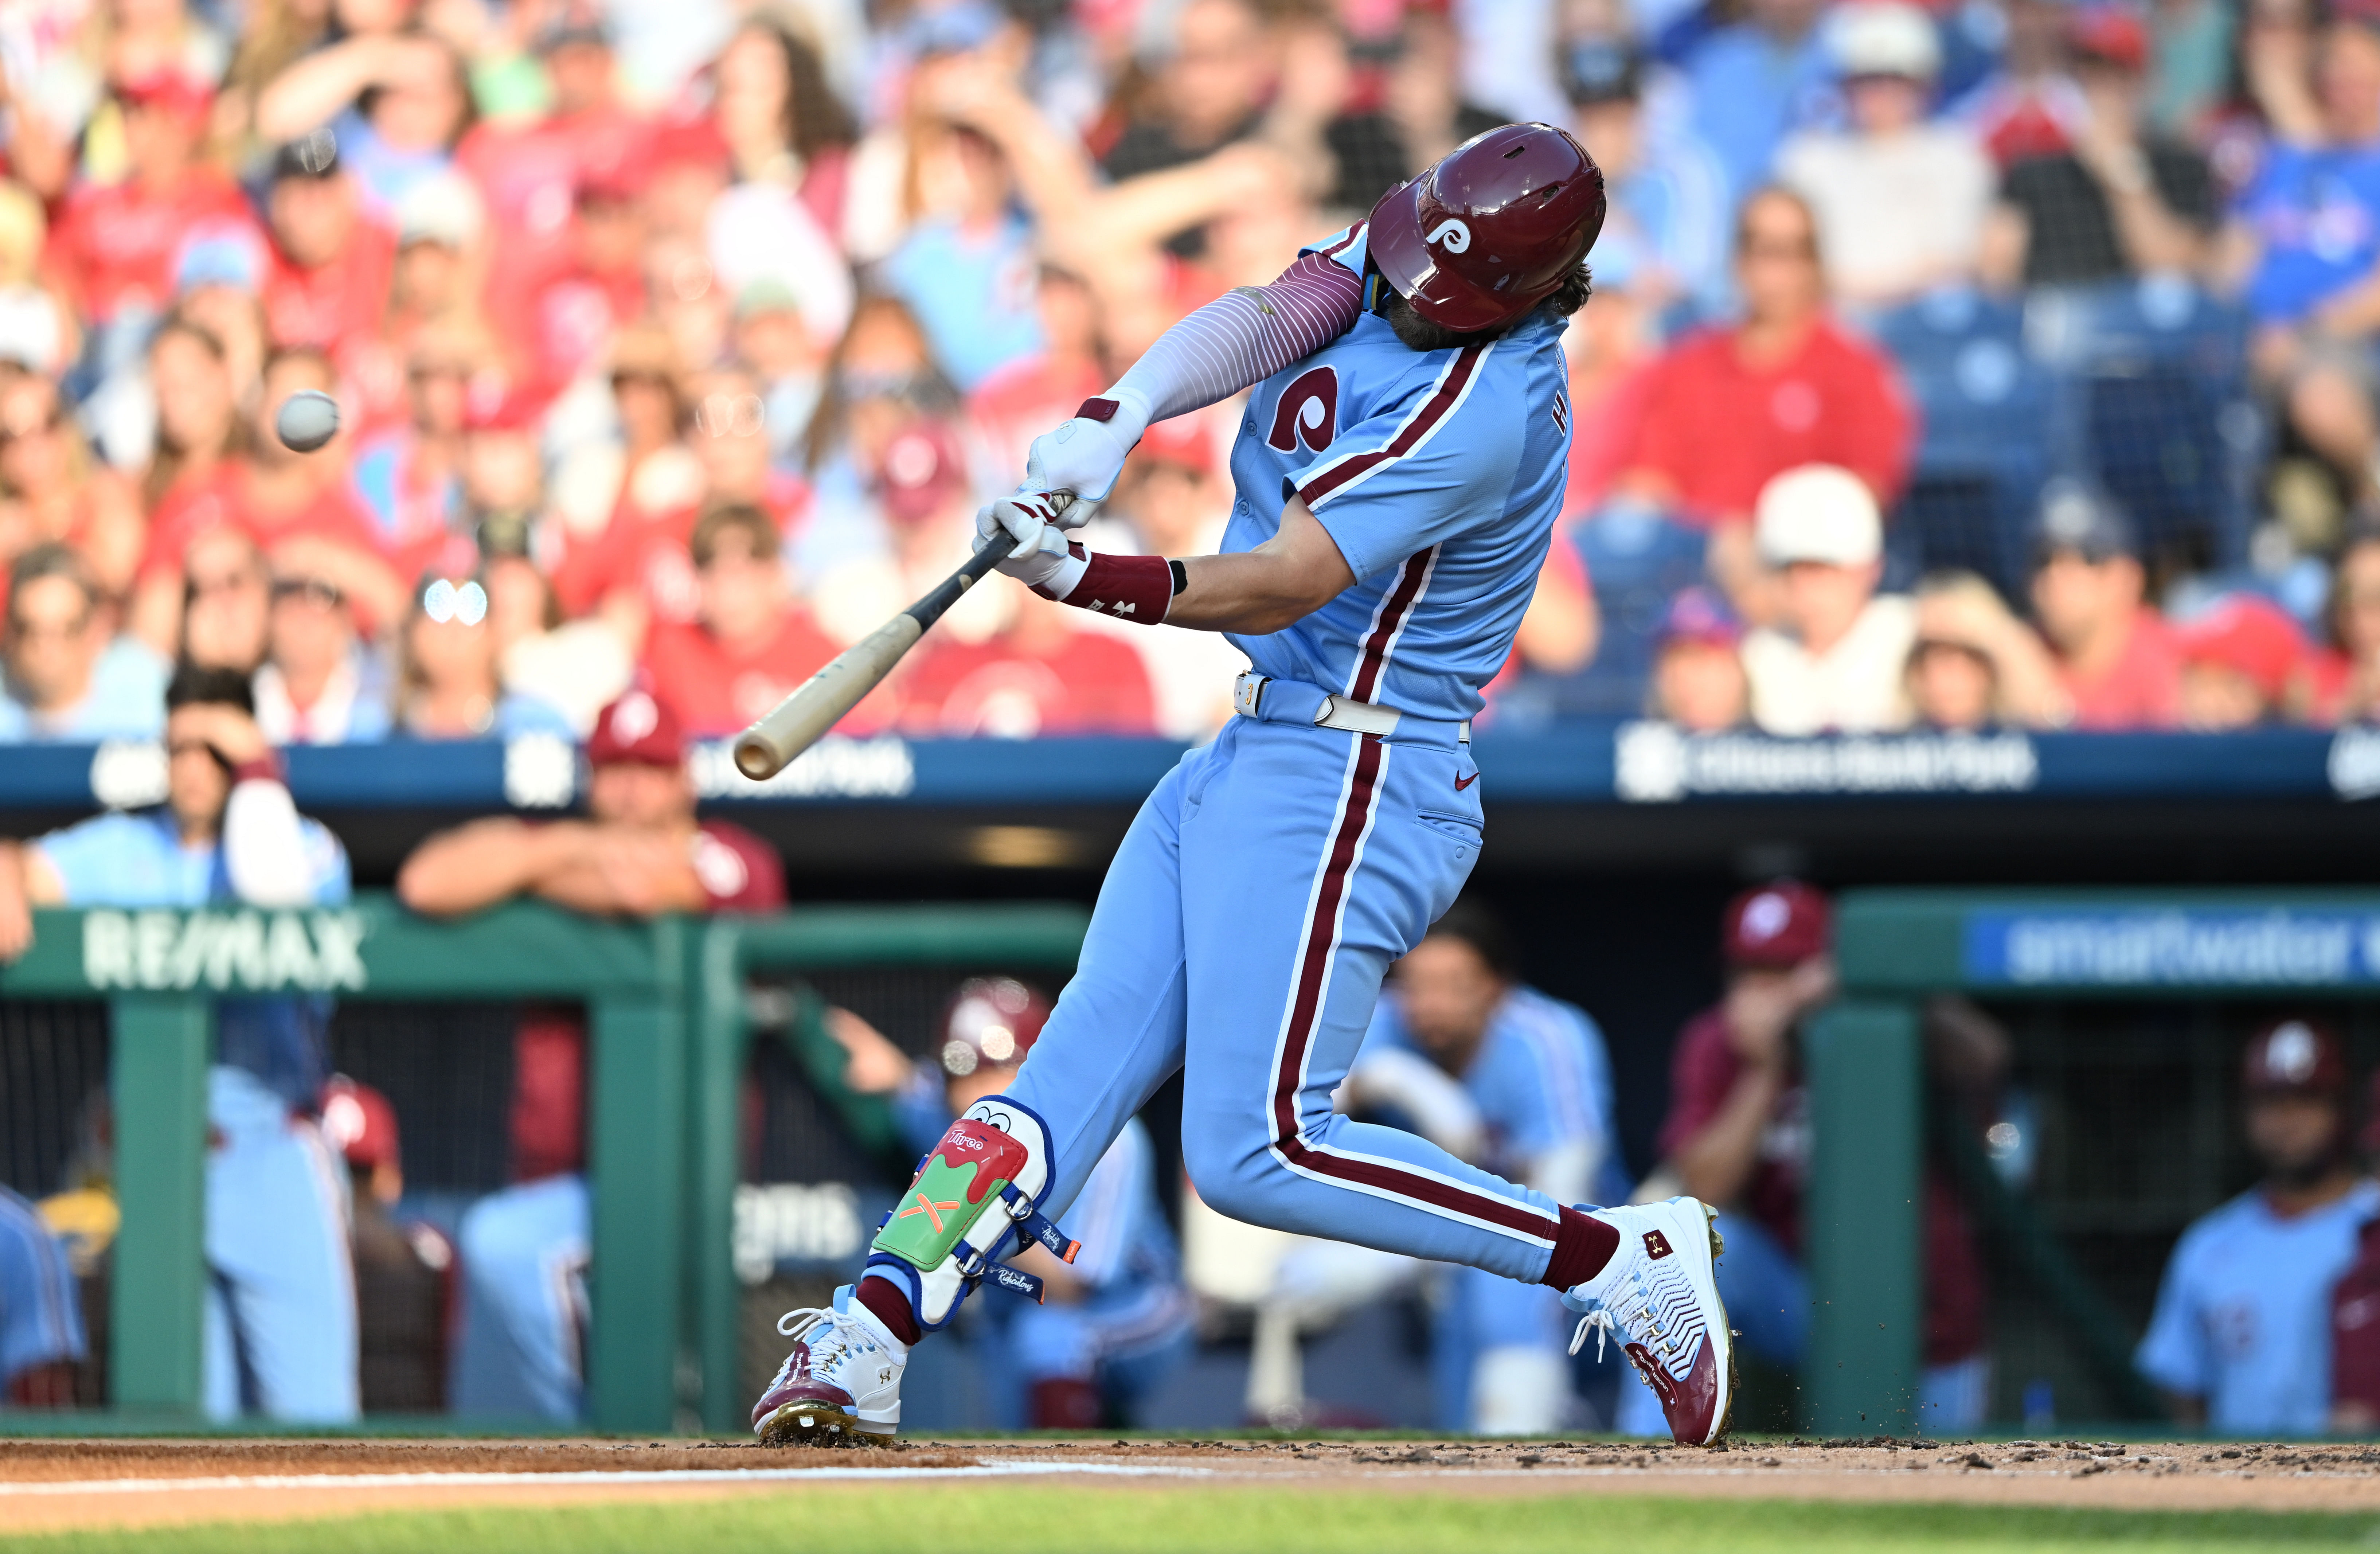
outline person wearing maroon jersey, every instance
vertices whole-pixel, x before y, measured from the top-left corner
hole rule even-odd
[[[657,622],[648,644],[645,667],[655,696],[697,737],[731,735],[768,711],[840,650],[788,592],[777,524],[760,508],[738,504],[714,507],[696,523],[690,545],[698,588],[698,619],[692,623]]]
[[[648,917],[668,912],[773,912],[786,904],[781,861],[764,841],[732,824],[697,819],[681,726],[665,705],[647,691],[634,688],[602,710],[586,749],[592,771],[588,819],[539,823],[491,817],[428,838],[407,859],[396,879],[399,900],[426,916],[455,917],[523,895],[600,917]],[[590,1236],[584,1164],[585,1023],[577,1009],[528,1008],[516,1035],[515,1185],[475,1204],[458,1227],[465,1288],[448,1400],[457,1414],[577,1419],[581,1409],[580,1336],[588,1309],[584,1273]]]
[[[1658,1136],[1663,1168],[1688,1193],[1718,1206],[1729,1253],[1718,1269],[1723,1296],[1746,1348],[1772,1365],[1797,1369],[1806,1348],[1810,1314],[1803,1257],[1803,1206],[1813,1139],[1798,1033],[1804,1020],[1831,1000],[1836,987],[1830,905],[1824,894],[1799,880],[1780,880],[1739,893],[1725,910],[1721,938],[1728,971],[1726,997],[1686,1025],[1672,1052],[1670,1111]],[[1974,1231],[1960,1203],[1938,1174],[1928,1172],[1923,1207],[1925,1305],[1919,1418],[1929,1434],[1972,1428],[1980,1421],[1988,1383],[1984,1273]],[[1970,1004],[1942,1000],[1927,1010],[1926,1036],[1937,1071],[1978,1099],[1995,1092],[2007,1062],[2006,1038]],[[1648,1390],[1624,1378],[1616,1424],[1621,1433],[1658,1435],[1663,1424]]]

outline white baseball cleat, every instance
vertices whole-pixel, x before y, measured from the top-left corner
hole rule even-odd
[[[1583,1315],[1570,1347],[1576,1354],[1590,1329],[1598,1329],[1598,1355],[1605,1338],[1616,1333],[1624,1353],[1659,1401],[1677,1444],[1709,1445],[1724,1438],[1729,1427],[1736,1383],[1733,1339],[1715,1282],[1715,1258],[1724,1250],[1713,1209],[1697,1199],[1680,1196],[1656,1204],[1594,1209],[1593,1215],[1618,1229],[1621,1244],[1603,1270],[1561,1295],[1565,1306]]]
[[[763,1445],[890,1446],[899,1423],[901,1380],[907,1351],[870,1312],[839,1290],[837,1308],[802,1308],[786,1314],[779,1322],[779,1331],[796,1342],[752,1414],[755,1433]]]

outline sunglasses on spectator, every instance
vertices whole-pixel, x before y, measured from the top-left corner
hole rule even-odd
[[[318,578],[276,579],[272,585],[271,597],[277,603],[286,600],[300,599],[319,608],[334,609],[345,603],[344,592],[336,585]]]
[[[245,590],[263,585],[264,579],[255,571],[240,570],[212,577],[202,577],[193,574],[187,578],[187,593],[192,601],[215,595]]]
[[[836,381],[844,396],[853,400],[873,398],[908,399],[919,396],[925,382],[924,375],[917,371],[896,372],[846,370],[837,372]]]
[[[1742,257],[1750,259],[1808,261],[1815,257],[1815,242],[1807,238],[1789,239],[1765,237],[1754,236],[1740,244],[1739,252]]]

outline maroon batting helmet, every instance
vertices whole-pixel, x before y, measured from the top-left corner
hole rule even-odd
[[[1570,134],[1553,126],[1533,123],[1500,127],[1465,142],[1415,178],[1381,198],[1368,217],[1367,251],[1385,277],[1421,316],[1454,331],[1468,333],[1508,325],[1551,295],[1585,258],[1607,214],[1604,177],[1593,160]]]

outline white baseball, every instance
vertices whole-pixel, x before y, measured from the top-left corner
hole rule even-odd
[[[275,419],[275,431],[285,446],[301,453],[309,453],[323,447],[337,434],[340,419],[338,407],[333,396],[317,391],[302,390],[291,395],[280,407]]]

